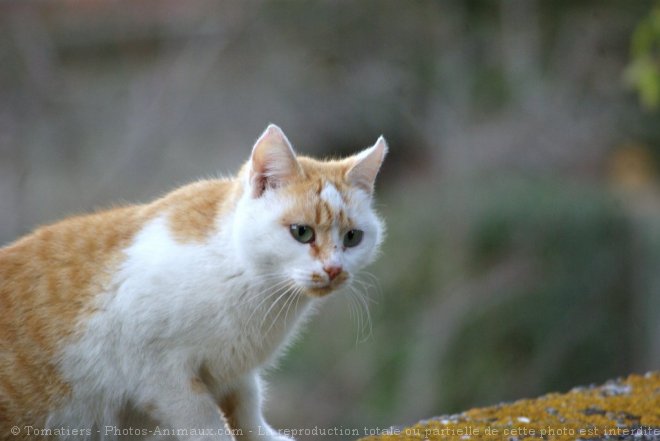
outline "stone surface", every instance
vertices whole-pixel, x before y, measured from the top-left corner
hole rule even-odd
[[[387,433],[365,438],[361,441],[490,440],[520,441],[533,439],[556,440],[613,440],[660,441],[660,372],[651,372],[644,375],[632,375],[627,378],[610,381],[601,386],[580,387],[563,394],[553,393],[534,399],[528,399],[484,408],[474,409],[459,414],[428,419],[410,427],[390,429]]]

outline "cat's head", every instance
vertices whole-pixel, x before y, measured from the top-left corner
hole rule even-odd
[[[321,297],[347,284],[356,273],[374,260],[384,235],[384,226],[373,208],[374,182],[388,148],[382,137],[372,146],[353,156],[340,160],[318,161],[310,158],[297,156],[283,132],[276,125],[270,125],[254,145],[251,157],[242,170],[243,194],[237,206],[233,233],[238,256],[259,277],[272,281],[272,285],[297,287],[308,296]]]

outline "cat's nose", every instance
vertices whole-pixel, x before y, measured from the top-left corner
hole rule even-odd
[[[338,275],[342,273],[343,269],[341,266],[324,266],[324,270],[328,275],[331,281],[335,279]]]

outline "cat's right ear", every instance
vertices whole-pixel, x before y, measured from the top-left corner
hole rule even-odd
[[[377,141],[373,146],[366,149],[354,156],[354,163],[347,173],[347,177],[352,184],[364,190],[372,195],[376,177],[384,159],[388,151],[388,146],[383,136],[380,136]]]
[[[274,124],[270,124],[256,142],[253,148],[250,163],[250,171],[249,180],[253,197],[258,198],[268,189],[281,187],[294,178],[303,173],[290,143],[281,129]]]

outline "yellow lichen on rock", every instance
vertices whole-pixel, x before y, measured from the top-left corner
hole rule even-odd
[[[484,408],[470,410],[460,414],[429,419],[407,428],[392,428],[389,434],[362,439],[370,441],[477,440],[501,440],[514,441],[528,439],[561,440],[598,440],[603,439],[660,441],[660,371],[643,375],[632,375],[625,379],[611,381],[599,387],[576,388],[565,394],[549,394],[536,399],[530,399]]]

